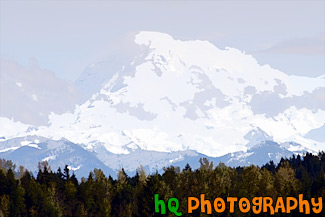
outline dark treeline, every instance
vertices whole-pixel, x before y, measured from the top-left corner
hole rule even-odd
[[[178,198],[180,202],[180,210],[184,216],[211,216],[197,210],[192,214],[187,214],[187,198],[191,196],[199,198],[201,194],[205,194],[206,199],[213,201],[216,197],[245,197],[249,199],[258,196],[275,198],[289,196],[298,198],[298,194],[304,194],[304,199],[308,200],[312,198],[321,197],[325,198],[325,154],[322,152],[317,155],[307,154],[303,158],[299,156],[294,156],[289,159],[282,159],[278,166],[271,162],[261,167],[254,166],[231,168],[221,163],[216,167],[206,159],[200,159],[201,167],[193,171],[189,165],[182,169],[172,166],[165,168],[163,174],[155,173],[148,176],[141,166],[134,177],[129,177],[123,169],[119,171],[117,179],[106,177],[101,170],[94,169],[87,178],[83,178],[79,182],[66,165],[62,172],[60,168],[55,172],[51,170],[50,166],[45,162],[39,164],[39,171],[36,177],[22,167],[17,170],[11,161],[0,160],[0,216],[103,216],[126,217],[137,216],[141,217],[148,216],[162,216],[154,211],[154,194],[159,194],[159,198],[166,201],[172,197]],[[257,216],[252,213],[241,213],[237,207],[231,215],[228,208],[221,214],[213,212],[212,216]],[[276,214],[273,216],[304,216],[296,210],[289,214]],[[271,216],[267,213],[262,213],[258,216]],[[167,211],[166,217],[175,215]]]

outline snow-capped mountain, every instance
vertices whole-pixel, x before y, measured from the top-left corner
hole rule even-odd
[[[86,102],[76,108],[74,112],[61,115],[50,115],[51,126],[40,128],[38,134],[48,137],[57,138],[63,137],[76,143],[85,144],[87,149],[91,150],[98,145],[102,145],[109,151],[115,153],[129,153],[128,148],[167,152],[191,149],[210,156],[219,156],[232,152],[245,150],[254,145],[248,135],[253,130],[262,131],[275,141],[280,143],[292,141],[302,144],[307,148],[317,151],[325,148],[323,143],[303,137],[310,131],[321,126],[325,123],[324,93],[325,87],[323,78],[312,78],[293,76],[289,76],[266,65],[260,66],[253,57],[233,48],[219,49],[207,41],[179,41],[166,34],[151,32],[141,32],[135,36],[135,42],[142,48],[143,54],[114,74],[108,82],[104,83],[100,91],[96,93]]]
[[[172,162],[176,159],[199,156],[220,157],[231,164],[232,159],[245,159],[246,163],[261,161],[251,159],[260,156],[270,156],[264,159],[277,159],[281,155],[311,151],[325,150],[325,141],[314,137],[314,130],[324,132],[325,114],[325,81],[323,76],[317,78],[290,76],[267,65],[260,65],[252,56],[233,48],[220,49],[207,41],[185,41],[177,40],[167,34],[154,32],[140,32],[135,37],[135,42],[141,54],[134,57],[133,61],[125,65],[109,67],[109,62],[100,62],[89,67],[77,83],[80,88],[94,92],[90,99],[81,105],[77,105],[74,111],[58,115],[53,113],[49,117],[49,126],[36,127],[15,123],[5,118],[0,119],[1,123],[6,122],[13,126],[18,125],[22,131],[8,130],[0,135],[8,139],[26,135],[35,135],[54,140],[66,139],[84,148],[107,166],[115,169],[121,165],[128,166],[131,171],[139,164],[145,165],[148,161],[143,159],[152,159],[157,167],[166,165],[164,159]],[[264,147],[258,155],[256,149],[261,143]],[[138,164],[129,165],[127,162],[131,159]],[[262,142],[275,141],[268,146]],[[1,128],[5,127],[2,123]]]
[[[51,169],[55,171],[60,167],[61,169],[68,165],[70,170],[77,175],[78,178],[85,177],[95,168],[100,169],[108,175],[115,177],[118,171],[122,168],[130,175],[134,175],[136,170],[141,164],[148,173],[162,172],[164,167],[172,166],[177,166],[183,169],[187,163],[194,169],[200,168],[199,158],[206,158],[216,166],[221,162],[233,167],[252,165],[262,165],[272,160],[276,163],[280,161],[280,159],[292,156],[294,153],[287,150],[283,146],[271,141],[264,141],[257,145],[247,150],[247,152],[236,152],[218,157],[210,157],[192,150],[169,152],[162,152],[143,150],[130,150],[130,154],[115,154],[110,152],[103,148],[98,149],[96,152],[91,152],[84,149],[78,145],[65,140],[60,140],[56,141],[41,137],[33,136],[28,136],[24,137],[18,137],[0,142],[0,159],[10,159],[17,165],[24,165],[24,167],[35,174],[38,170],[37,166],[39,162],[48,161]]]

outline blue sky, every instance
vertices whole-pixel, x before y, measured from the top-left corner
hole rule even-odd
[[[124,41],[132,39],[134,33],[143,30],[166,32],[176,38],[181,39],[197,39],[208,40],[220,48],[229,47],[234,47],[253,55],[262,64],[267,64],[288,74],[311,76],[318,76],[325,73],[325,1],[188,1],[54,1],[18,1],[0,0],[0,55],[27,65],[30,59],[37,60],[42,68],[52,70],[58,77],[68,80],[75,80],[82,71],[89,65],[114,54],[117,49],[123,46],[126,53]]]

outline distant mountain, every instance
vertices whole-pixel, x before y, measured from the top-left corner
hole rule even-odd
[[[21,165],[28,169],[28,170],[37,174],[38,170],[38,162],[48,161],[52,169],[56,171],[59,167],[63,170],[66,164],[80,179],[83,176],[88,177],[89,172],[95,168],[103,170],[106,174],[110,174],[112,176],[116,176],[116,172],[106,166],[91,153],[85,150],[79,146],[66,140],[62,140],[56,141],[47,139],[42,137],[32,136],[25,137],[20,137],[0,142],[0,158],[9,159],[13,161],[17,166]]]
[[[247,166],[252,164],[260,166],[267,163],[271,160],[277,164],[281,158],[288,158],[296,153],[287,150],[284,146],[271,141],[265,141],[258,144],[244,152],[242,151],[236,152],[219,157],[210,157],[192,150],[169,152],[148,151],[139,149],[131,150],[129,154],[114,154],[107,151],[104,147],[100,148],[94,152],[90,152],[78,145],[65,140],[54,141],[42,137],[33,136],[21,137],[0,142],[0,158],[10,159],[17,165],[22,165],[29,170],[36,174],[38,170],[37,168],[38,162],[47,161],[53,170],[57,170],[59,167],[63,168],[66,164],[76,174],[78,178],[85,177],[95,168],[103,170],[106,174],[115,177],[118,171],[122,168],[130,175],[134,175],[141,164],[149,174],[156,171],[163,172],[163,168],[173,165],[183,169],[187,163],[194,169],[200,168],[199,158],[206,158],[216,166],[220,163],[225,163],[225,165],[234,167],[241,166]]]
[[[245,145],[249,148],[250,148],[264,141],[273,141],[273,138],[267,134],[262,130],[260,128],[254,129],[248,132],[244,137],[246,139],[250,142]]]
[[[89,154],[115,171],[122,166],[133,172],[139,165],[146,166],[151,171],[173,163],[197,162],[200,157],[207,156],[217,162],[219,159],[230,165],[247,165],[251,163],[259,164],[295,153],[302,153],[306,151],[316,152],[325,149],[325,142],[320,135],[324,135],[325,111],[325,83],[324,76],[315,78],[287,75],[266,65],[261,66],[252,56],[233,48],[219,49],[207,41],[185,41],[177,40],[167,34],[156,32],[141,32],[135,35],[133,49],[138,49],[131,61],[119,53],[117,60],[112,59],[101,61],[90,66],[82,73],[75,84],[90,97],[72,111],[61,114],[51,113],[48,117],[50,126],[35,126],[0,117],[0,136],[5,140],[28,136],[36,136],[59,141],[63,138],[79,145],[85,155]],[[13,153],[9,157],[13,157],[18,153]],[[42,153],[36,150],[37,155]]]
[[[94,65],[92,69],[101,73],[91,73],[92,85],[85,83],[85,88],[92,86],[103,86],[89,100],[76,108],[74,112],[61,115],[50,115],[50,127],[41,127],[36,134],[54,139],[65,138],[75,143],[84,144],[88,150],[93,150],[98,146],[102,145],[110,152],[118,154],[127,154],[129,149],[135,147],[143,150],[164,152],[185,150],[189,149],[213,157],[219,156],[237,151],[243,151],[264,140],[272,140],[279,143],[296,142],[315,152],[324,149],[324,142],[320,142],[304,136],[310,131],[321,127],[325,122],[325,109],[324,105],[325,84],[323,77],[316,78],[289,76],[266,65],[260,66],[253,57],[233,48],[219,49],[207,41],[184,41],[176,40],[166,34],[154,32],[141,32],[135,36],[135,42],[142,51],[141,55],[135,56],[133,61],[115,73],[105,72],[106,63]]]
[[[270,161],[277,163],[282,159],[280,158],[288,158],[296,154],[282,147],[277,143],[270,141],[264,141],[247,150],[247,152],[239,152],[231,153],[221,157],[217,158],[217,161],[222,162],[229,166],[233,166],[234,167],[239,166],[260,165],[260,166]]]

